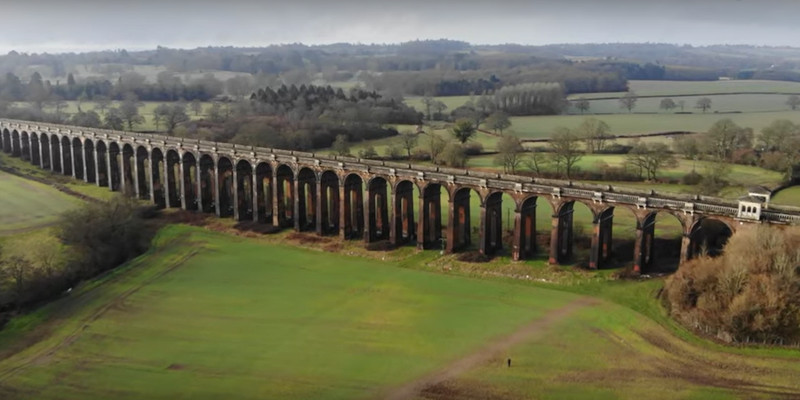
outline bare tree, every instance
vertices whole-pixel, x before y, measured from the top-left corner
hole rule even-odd
[[[660,104],[660,108],[666,110],[666,111],[670,111],[677,107],[677,104],[670,98],[665,98],[661,100]]]
[[[700,109],[705,113],[707,110],[711,108],[712,103],[711,99],[707,97],[705,97],[698,99],[695,108]]]
[[[619,99],[620,107],[627,109],[629,113],[632,112],[632,109],[635,108],[638,97],[635,92],[630,91]]]
[[[106,96],[95,96],[93,100],[95,104],[95,109],[99,110],[104,116],[105,114],[107,109],[110,107],[111,103],[111,99],[110,99]]]
[[[553,159],[559,171],[563,171],[568,179],[570,178],[576,163],[584,156],[580,150],[580,140],[582,139],[567,128],[559,127],[552,136],[549,145],[553,155]]]
[[[792,110],[796,110],[800,104],[800,96],[799,96],[795,94],[794,95],[790,95],[787,100],[786,104],[790,106]]]
[[[429,140],[428,145],[431,161],[435,164],[439,163],[439,159],[442,153],[447,145],[447,141],[439,135],[433,132],[429,134]]]
[[[609,125],[602,121],[595,118],[585,118],[581,125],[577,128],[577,134],[583,138],[586,144],[587,151],[590,153],[595,153],[604,149],[607,140],[611,139],[609,133],[610,129]]]
[[[503,135],[499,141],[497,146],[498,154],[495,159],[495,164],[502,165],[505,173],[516,173],[517,169],[522,162],[522,157],[524,150],[522,143],[518,137],[511,135]]]
[[[573,106],[577,109],[583,114],[590,109],[590,101],[584,97],[580,97],[573,102]]]
[[[195,116],[198,116],[203,110],[203,106],[201,102],[197,99],[195,99],[190,103],[190,107],[193,112],[194,112]]]
[[[139,125],[145,122],[145,119],[139,113],[139,108],[141,104],[133,94],[129,94],[122,103],[119,108],[123,120],[127,124],[128,130],[132,131],[134,126]]]
[[[402,148],[406,150],[408,159],[412,158],[411,157],[412,151],[417,144],[418,140],[418,135],[413,132],[409,131],[405,131],[399,135],[400,140]]]
[[[677,166],[677,161],[674,156],[669,150],[668,146],[663,143],[656,143],[649,145],[644,142],[640,142],[627,154],[626,162],[636,167],[641,171],[646,173],[646,179],[651,180],[656,180],[658,172],[661,168],[671,166]]]
[[[502,134],[504,130],[510,127],[512,123],[508,114],[502,111],[496,111],[490,115],[486,120],[486,124],[495,132],[499,131]]]

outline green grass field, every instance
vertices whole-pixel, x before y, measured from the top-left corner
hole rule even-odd
[[[702,115],[702,110],[695,108],[698,100],[702,98],[708,98],[712,100],[711,107],[706,113],[752,113],[761,112],[792,111],[786,103],[787,95],[779,94],[727,94],[729,95],[685,96],[671,98],[677,103],[682,100],[684,104],[683,112],[689,112]],[[670,111],[662,110],[660,104],[662,97],[639,98],[633,111],[639,113],[653,113],[672,114],[682,111],[680,106]],[[589,113],[598,114],[610,114],[627,113],[627,110],[621,108],[618,99],[601,99],[590,101]],[[579,110],[573,108],[569,110],[569,114],[580,114]]]
[[[164,132],[166,129],[162,123],[157,130],[156,128],[153,115],[155,108],[162,104],[174,104],[171,102],[142,102],[138,112],[146,121],[142,124],[133,126],[135,131],[157,131]],[[66,107],[61,110],[62,118],[68,118],[78,111],[78,101],[66,101]],[[205,115],[213,103],[207,102],[202,103],[203,111],[197,115],[187,106],[187,115],[193,120],[200,119],[207,116]],[[80,106],[83,111],[95,110],[103,120],[104,115],[100,110],[96,109],[96,103],[90,101],[88,102],[82,102]],[[45,111],[51,113],[55,113],[54,107],[45,107]],[[30,103],[17,103],[16,107],[27,107]],[[117,107],[121,104],[119,101],[113,101],[110,106]]]
[[[82,201],[63,193],[54,188],[44,184],[22,178],[0,171],[0,236],[15,234],[24,231],[39,228],[54,223],[58,218],[59,214],[76,206]]]
[[[787,119],[800,124],[800,111],[788,111],[730,114],[701,113],[696,110],[694,114],[637,114],[581,115],[534,116],[524,117],[513,117],[511,130],[518,136],[522,138],[548,138],[557,127],[577,128],[586,117],[592,117],[606,122],[611,128],[611,134],[618,135],[628,135],[659,132],[681,131],[704,132],[720,119],[729,118],[741,126],[753,128],[756,133],[774,121],[780,119]]]
[[[653,98],[640,98],[632,114],[620,108],[617,99],[591,100],[589,113],[581,116],[577,110],[570,108],[566,115],[513,117],[510,131],[523,138],[548,138],[557,127],[576,128],[588,116],[600,119],[610,125],[612,134],[623,135],[673,131],[684,131],[703,132],[720,119],[729,118],[738,124],[753,128],[757,133],[776,119],[788,119],[800,124],[800,112],[790,110],[786,103],[788,93],[800,93],[800,83],[771,81],[732,81],[693,82],[675,81],[629,81],[629,88],[641,96],[660,96]],[[678,108],[669,113],[659,109],[661,98],[678,95],[687,97],[673,98],[676,102],[682,99],[685,103],[684,111],[692,114],[675,114]],[[448,112],[467,102],[471,96],[435,97],[448,106]],[[573,95],[569,99],[581,97],[589,99],[598,98],[621,97],[624,93],[596,93]],[[694,108],[699,97],[711,97],[713,107],[706,113]],[[408,97],[405,102],[419,110],[423,110],[420,97]]]
[[[796,82],[760,80],[729,80],[707,81],[652,81],[630,80],[629,89],[641,96],[665,96],[718,94],[727,93],[767,93],[800,94],[800,83]],[[588,99],[602,97],[620,96],[624,93],[616,92],[608,93],[594,93],[573,95],[569,98],[583,97]]]
[[[780,204],[800,207],[800,186],[794,186],[783,189],[779,191],[771,198],[771,202],[776,204]]]
[[[589,399],[608,398],[764,398],[800,393],[798,352],[726,349],[701,340],[682,341],[673,331],[629,308],[601,300],[575,303],[576,295],[509,281],[435,273],[427,266],[433,252],[426,252],[395,262],[351,257],[238,238],[182,226],[163,228],[150,252],[112,274],[76,289],[73,293],[25,317],[13,320],[0,334],[0,398],[6,399],[247,398],[318,399],[397,398]],[[575,287],[577,292],[591,292],[603,286],[606,298],[640,299],[637,309],[658,310],[657,301],[642,295],[657,287],[657,281]],[[503,365],[507,356],[514,360],[511,369]]]
[[[86,183],[80,180],[74,179],[70,176],[66,176],[59,173],[43,169],[17,157],[12,157],[0,151],[0,163],[5,166],[16,169],[22,173],[31,176],[44,179],[64,186],[69,189],[86,196],[101,200],[107,200],[114,196],[115,192],[110,191],[107,187],[99,187],[95,184],[91,183]]]

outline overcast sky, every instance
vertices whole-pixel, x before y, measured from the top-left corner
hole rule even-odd
[[[418,39],[450,38],[480,44],[515,43],[530,44],[619,42],[656,42],[701,45],[713,44],[800,45],[800,0],[505,0],[460,1],[414,0],[294,0],[290,1],[256,0],[84,0],[5,0],[1,10],[3,18],[0,24],[0,53],[16,50],[22,52],[61,52],[112,49],[152,49],[158,45],[177,48],[191,48],[211,45],[256,46],[285,43],[325,44],[338,42],[393,43]]]

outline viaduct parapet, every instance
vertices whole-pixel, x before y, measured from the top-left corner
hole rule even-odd
[[[571,259],[573,248],[573,207],[576,202],[585,204],[594,215],[589,267],[600,268],[610,260],[614,210],[620,208],[629,209],[636,218],[634,252],[634,271],[646,271],[653,261],[656,216],[667,212],[680,220],[683,233],[680,258],[682,263],[696,255],[710,238],[702,233],[703,220],[720,221],[733,233],[741,224],[800,224],[800,209],[735,201],[711,197],[629,189],[612,186],[383,161],[212,142],[157,135],[0,119],[3,151],[30,161],[34,165],[149,201],[166,208],[173,207],[263,223],[347,239],[358,238],[368,243],[387,239],[393,246],[415,242],[418,248],[438,248],[445,237],[445,251],[454,252],[471,245],[473,223],[478,229],[479,252],[490,255],[503,248],[502,200],[505,193],[513,202],[513,232],[511,252],[514,261],[529,258],[540,251],[548,251],[550,263],[560,263]],[[536,248],[536,202],[547,201],[553,210],[549,250]],[[470,221],[471,196],[478,196],[480,221]],[[447,202],[448,218],[442,221],[442,202]]]

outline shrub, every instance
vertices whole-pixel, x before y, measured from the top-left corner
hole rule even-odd
[[[484,149],[482,144],[477,142],[469,142],[463,145],[465,153],[469,156],[478,155],[482,154]]]
[[[451,142],[447,144],[444,150],[440,156],[440,162],[450,167],[465,167],[467,158],[464,146],[459,143]]]
[[[359,150],[358,154],[359,158],[375,158],[379,157],[377,152],[372,145],[368,145],[367,147],[361,150]]]
[[[800,248],[800,232],[797,228],[781,229],[773,227],[758,226],[741,230],[732,236],[722,256],[714,258],[704,256],[690,261],[666,281],[663,299],[672,316],[689,327],[731,342],[754,342],[776,344],[800,344]]]
[[[697,185],[703,180],[703,176],[695,171],[693,170],[687,174],[683,175],[680,182],[683,184],[688,185],[693,185],[691,186]]]

